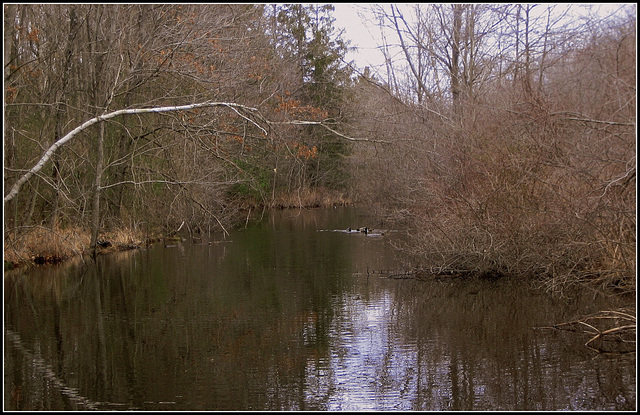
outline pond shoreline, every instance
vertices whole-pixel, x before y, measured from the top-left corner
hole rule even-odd
[[[31,226],[29,230],[16,236],[13,232],[4,235],[5,241],[3,255],[5,271],[12,269],[60,264],[73,258],[84,257],[93,253],[90,246],[91,234],[90,229],[71,226],[67,228],[38,226]],[[271,200],[245,200],[238,203],[239,215],[224,226],[238,226],[246,222],[250,215],[261,210],[317,209],[353,206],[354,201],[341,192],[323,189],[306,189],[291,193],[274,194]],[[108,231],[101,231],[99,236],[95,254],[100,255],[137,249],[165,240],[170,240],[177,231],[166,231],[155,230],[151,232],[147,229],[133,229],[123,224]]]
[[[507,276],[495,280],[452,274],[434,278],[421,274],[401,275],[407,264],[394,246],[404,236],[399,233],[376,237],[345,230],[352,226],[377,225],[377,217],[355,207],[330,209],[270,210],[232,231],[223,244],[218,234],[201,233],[204,243],[198,245],[183,227],[175,239],[117,253],[118,246],[104,246],[116,255],[101,255],[83,263],[75,257],[61,266],[34,267],[5,273],[5,325],[8,330],[5,382],[11,409],[75,409],[184,410],[442,410],[627,409],[635,405],[635,353],[610,354],[599,359],[594,353],[618,350],[633,343],[614,343],[616,336],[634,337],[630,326],[636,313],[625,300],[578,287],[562,297],[543,292],[521,277]],[[602,331],[599,337],[589,332],[585,323]],[[612,328],[609,323],[619,320],[625,325]]]
[[[89,232],[78,233],[77,230],[49,230],[50,239],[39,246],[29,243],[21,249],[11,250],[10,244],[5,244],[4,259],[4,271],[16,269],[43,266],[58,265],[77,258],[83,258],[90,254],[89,239]],[[129,242],[110,242],[107,236],[99,240],[96,254],[101,255],[137,249],[162,240],[162,238],[155,237],[142,240],[133,240]],[[46,231],[41,228],[38,235],[31,238],[40,239]],[[57,245],[58,250],[50,246],[54,237],[61,240],[53,241],[53,245]],[[113,234],[121,234],[128,230],[121,229]]]
[[[4,271],[58,265],[78,259],[82,260],[93,255],[90,245],[90,233],[88,229],[73,228],[65,229],[51,229],[40,226],[33,227],[33,231],[12,240],[5,235],[4,260]],[[161,242],[186,241],[186,239],[176,235],[176,230],[163,234],[158,230],[151,233],[147,230],[133,229],[124,226],[107,232],[101,232],[94,255],[98,256],[139,249]],[[433,279],[450,279],[454,278],[498,280],[510,276],[500,272],[478,272],[471,270],[448,269],[416,267],[403,270],[397,278],[422,280]],[[314,210],[350,206],[354,203],[344,198],[319,201],[316,194],[313,198],[306,194],[305,205],[301,206],[286,202],[280,195],[278,202],[268,206],[255,204],[250,207],[245,206],[246,215],[234,222],[231,226],[240,226],[247,221],[252,212],[258,212],[261,208],[265,211],[271,210],[276,211],[280,210],[309,209]],[[622,287],[597,287],[598,283],[593,283],[594,288],[622,297],[635,295],[635,290],[631,291]],[[207,244],[202,237],[193,237],[193,243],[197,245]],[[23,239],[22,243],[17,243],[16,239]]]

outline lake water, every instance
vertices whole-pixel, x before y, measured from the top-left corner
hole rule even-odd
[[[389,243],[403,234],[395,231],[381,236],[343,232],[347,227],[378,226],[355,208],[273,211],[226,236],[202,235],[213,244],[158,243],[148,248],[99,257],[97,262],[77,263],[4,273],[4,410],[557,410],[634,410],[636,406],[636,354],[598,354],[584,345],[590,336],[580,333],[536,328],[577,319],[589,313],[630,305],[621,299],[603,297],[587,289],[562,298],[531,289],[527,284],[509,279],[496,280],[463,279],[428,281],[392,278],[379,271],[398,271],[404,267]]]

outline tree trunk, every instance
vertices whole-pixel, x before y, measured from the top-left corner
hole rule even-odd
[[[93,194],[91,228],[91,235],[90,250],[95,257],[97,247],[97,243],[100,226],[100,198],[101,184],[103,169],[104,145],[104,123],[100,123],[99,130],[97,148],[97,154],[96,173],[93,192]]]
[[[11,67],[16,64],[17,56],[17,48],[15,42],[15,31],[16,5],[8,4],[4,6],[5,13],[4,16],[4,79],[5,83],[4,94],[4,99],[5,105],[12,101],[9,79],[11,72]],[[11,119],[8,115],[5,106],[4,129],[4,138],[3,145],[5,157],[4,160],[5,168],[13,169],[15,165],[15,131],[12,130],[10,123]],[[17,201],[13,205],[13,224],[17,225]],[[4,221],[5,229],[9,228],[8,227],[10,215],[4,215]]]
[[[232,110],[238,115],[259,129],[266,137],[269,132],[250,117],[253,116],[264,122],[262,117],[257,111],[257,109],[234,103],[206,101],[207,102],[178,106],[129,109],[124,109],[115,111],[89,119],[74,129],[52,145],[44,154],[34,167],[33,167],[18,179],[9,192],[4,198],[4,203],[6,203],[14,198],[19,192],[21,187],[25,183],[34,175],[43,168],[57,150],[74,138],[77,134],[91,126],[122,115],[126,115],[152,113],[160,113],[218,106],[228,108]],[[311,122],[329,129],[330,128],[321,123],[317,122]],[[344,138],[349,138],[338,133],[334,132]]]
[[[464,5],[460,4],[453,4],[452,51],[450,73],[450,80],[454,114],[459,117],[461,106],[460,102],[461,98],[460,83],[460,63],[461,42],[462,14]]]

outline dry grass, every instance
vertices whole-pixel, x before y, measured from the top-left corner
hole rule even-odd
[[[142,245],[147,241],[147,236],[142,230],[135,230],[128,228],[119,229],[101,233],[99,240],[109,241],[113,246],[123,248],[134,247]]]
[[[89,251],[90,245],[90,235],[89,230],[77,227],[62,229],[53,229],[40,226],[24,227],[5,235],[4,254],[5,267],[15,267],[35,264],[54,263],[81,256]],[[126,228],[101,233],[98,241],[108,241],[108,246],[98,248],[100,253],[136,248],[152,238],[139,230],[134,230]]]
[[[316,207],[325,207],[344,206],[352,203],[350,199],[342,193],[334,190],[323,188],[315,188],[311,189],[301,189],[297,192],[276,194],[273,200],[269,201],[267,207],[272,208],[296,208],[305,207],[309,208]]]
[[[63,229],[40,226],[32,226],[19,228],[5,233],[4,256],[5,268],[10,268],[28,265],[60,262],[75,257],[79,257],[90,252],[90,233],[88,229],[73,227]],[[266,208],[276,208],[323,207],[343,206],[351,203],[350,199],[340,192],[324,189],[304,189],[291,194],[280,194],[275,196],[272,201],[268,202]],[[136,248],[148,242],[152,242],[159,239],[160,235],[156,233],[148,234],[141,229],[133,229],[129,227],[124,227],[101,232],[98,239],[99,243],[98,253],[106,253]]]
[[[80,228],[54,229],[38,226],[23,227],[16,231],[5,234],[4,255],[5,265],[9,262],[13,267],[32,263],[58,262],[84,253],[90,244],[89,232],[85,229]]]

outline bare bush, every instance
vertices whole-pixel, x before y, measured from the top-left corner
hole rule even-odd
[[[423,97],[419,105],[385,98],[380,92],[361,92],[371,97],[367,106],[378,116],[368,125],[374,125],[378,136],[388,139],[394,145],[370,150],[362,175],[365,186],[366,200],[383,201],[383,209],[403,217],[411,229],[409,243],[404,247],[421,267],[434,271],[458,271],[479,274],[514,275],[539,279],[549,289],[560,290],[569,285],[585,281],[630,292],[635,290],[635,83],[635,20],[632,14],[618,19],[582,27],[580,31],[560,30],[535,32],[544,45],[517,56],[527,59],[516,73],[497,63],[475,68],[486,75],[502,67],[494,75],[482,77],[481,89],[467,84],[467,90],[475,92],[460,99],[459,107],[434,111],[443,107],[441,99]]]

